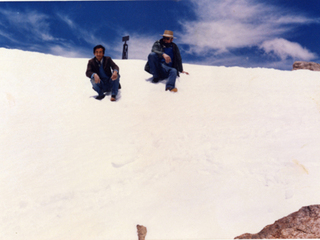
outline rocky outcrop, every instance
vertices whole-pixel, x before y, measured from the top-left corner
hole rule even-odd
[[[312,70],[313,71],[320,71],[320,64],[313,62],[297,61],[295,62],[294,62],[293,66],[293,70],[304,69]]]
[[[312,206],[303,207],[298,211],[291,214],[277,221],[273,224],[269,225],[262,229],[259,233],[255,234],[251,234],[247,233],[240,235],[234,239],[255,239],[288,238],[302,239],[307,238],[320,238],[320,205],[310,205]]]

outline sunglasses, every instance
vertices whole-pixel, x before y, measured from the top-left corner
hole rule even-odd
[[[173,38],[167,37],[163,37],[164,40],[169,40]]]

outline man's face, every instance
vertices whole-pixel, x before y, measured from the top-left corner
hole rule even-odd
[[[103,50],[102,48],[98,48],[96,49],[94,54],[98,61],[102,61],[100,60],[102,59],[104,55]]]
[[[171,43],[173,40],[173,38],[165,37],[163,39],[165,44],[166,43]]]

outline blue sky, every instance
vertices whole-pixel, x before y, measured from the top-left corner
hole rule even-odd
[[[187,0],[165,1],[70,1],[28,2],[0,2],[0,47],[33,51],[68,57],[92,58],[92,48],[98,44],[103,44],[106,48],[106,54],[115,59],[121,59],[122,47],[122,36],[130,35],[128,59],[146,59],[154,41],[158,40],[166,29],[174,31],[175,41],[179,46],[184,63],[221,66],[261,67],[291,70],[293,62],[297,60],[319,62],[320,54],[320,0],[315,0]]]

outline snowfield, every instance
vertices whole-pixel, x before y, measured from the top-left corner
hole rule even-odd
[[[147,226],[147,240],[180,239],[204,239],[233,238],[246,232],[255,233],[276,220],[298,210],[303,206],[320,203],[320,73],[306,70],[291,71],[257,68],[221,67],[184,64],[184,68],[190,75],[181,74],[177,81],[178,93],[166,92],[164,82],[154,84],[150,82],[151,75],[144,71],[145,60],[114,60],[120,68],[120,98],[112,103],[109,96],[100,101],[94,99],[95,94],[85,73],[88,59],[72,59],[37,53],[0,48],[1,75],[0,102],[0,182],[0,239],[12,240],[137,240],[136,224]]]

